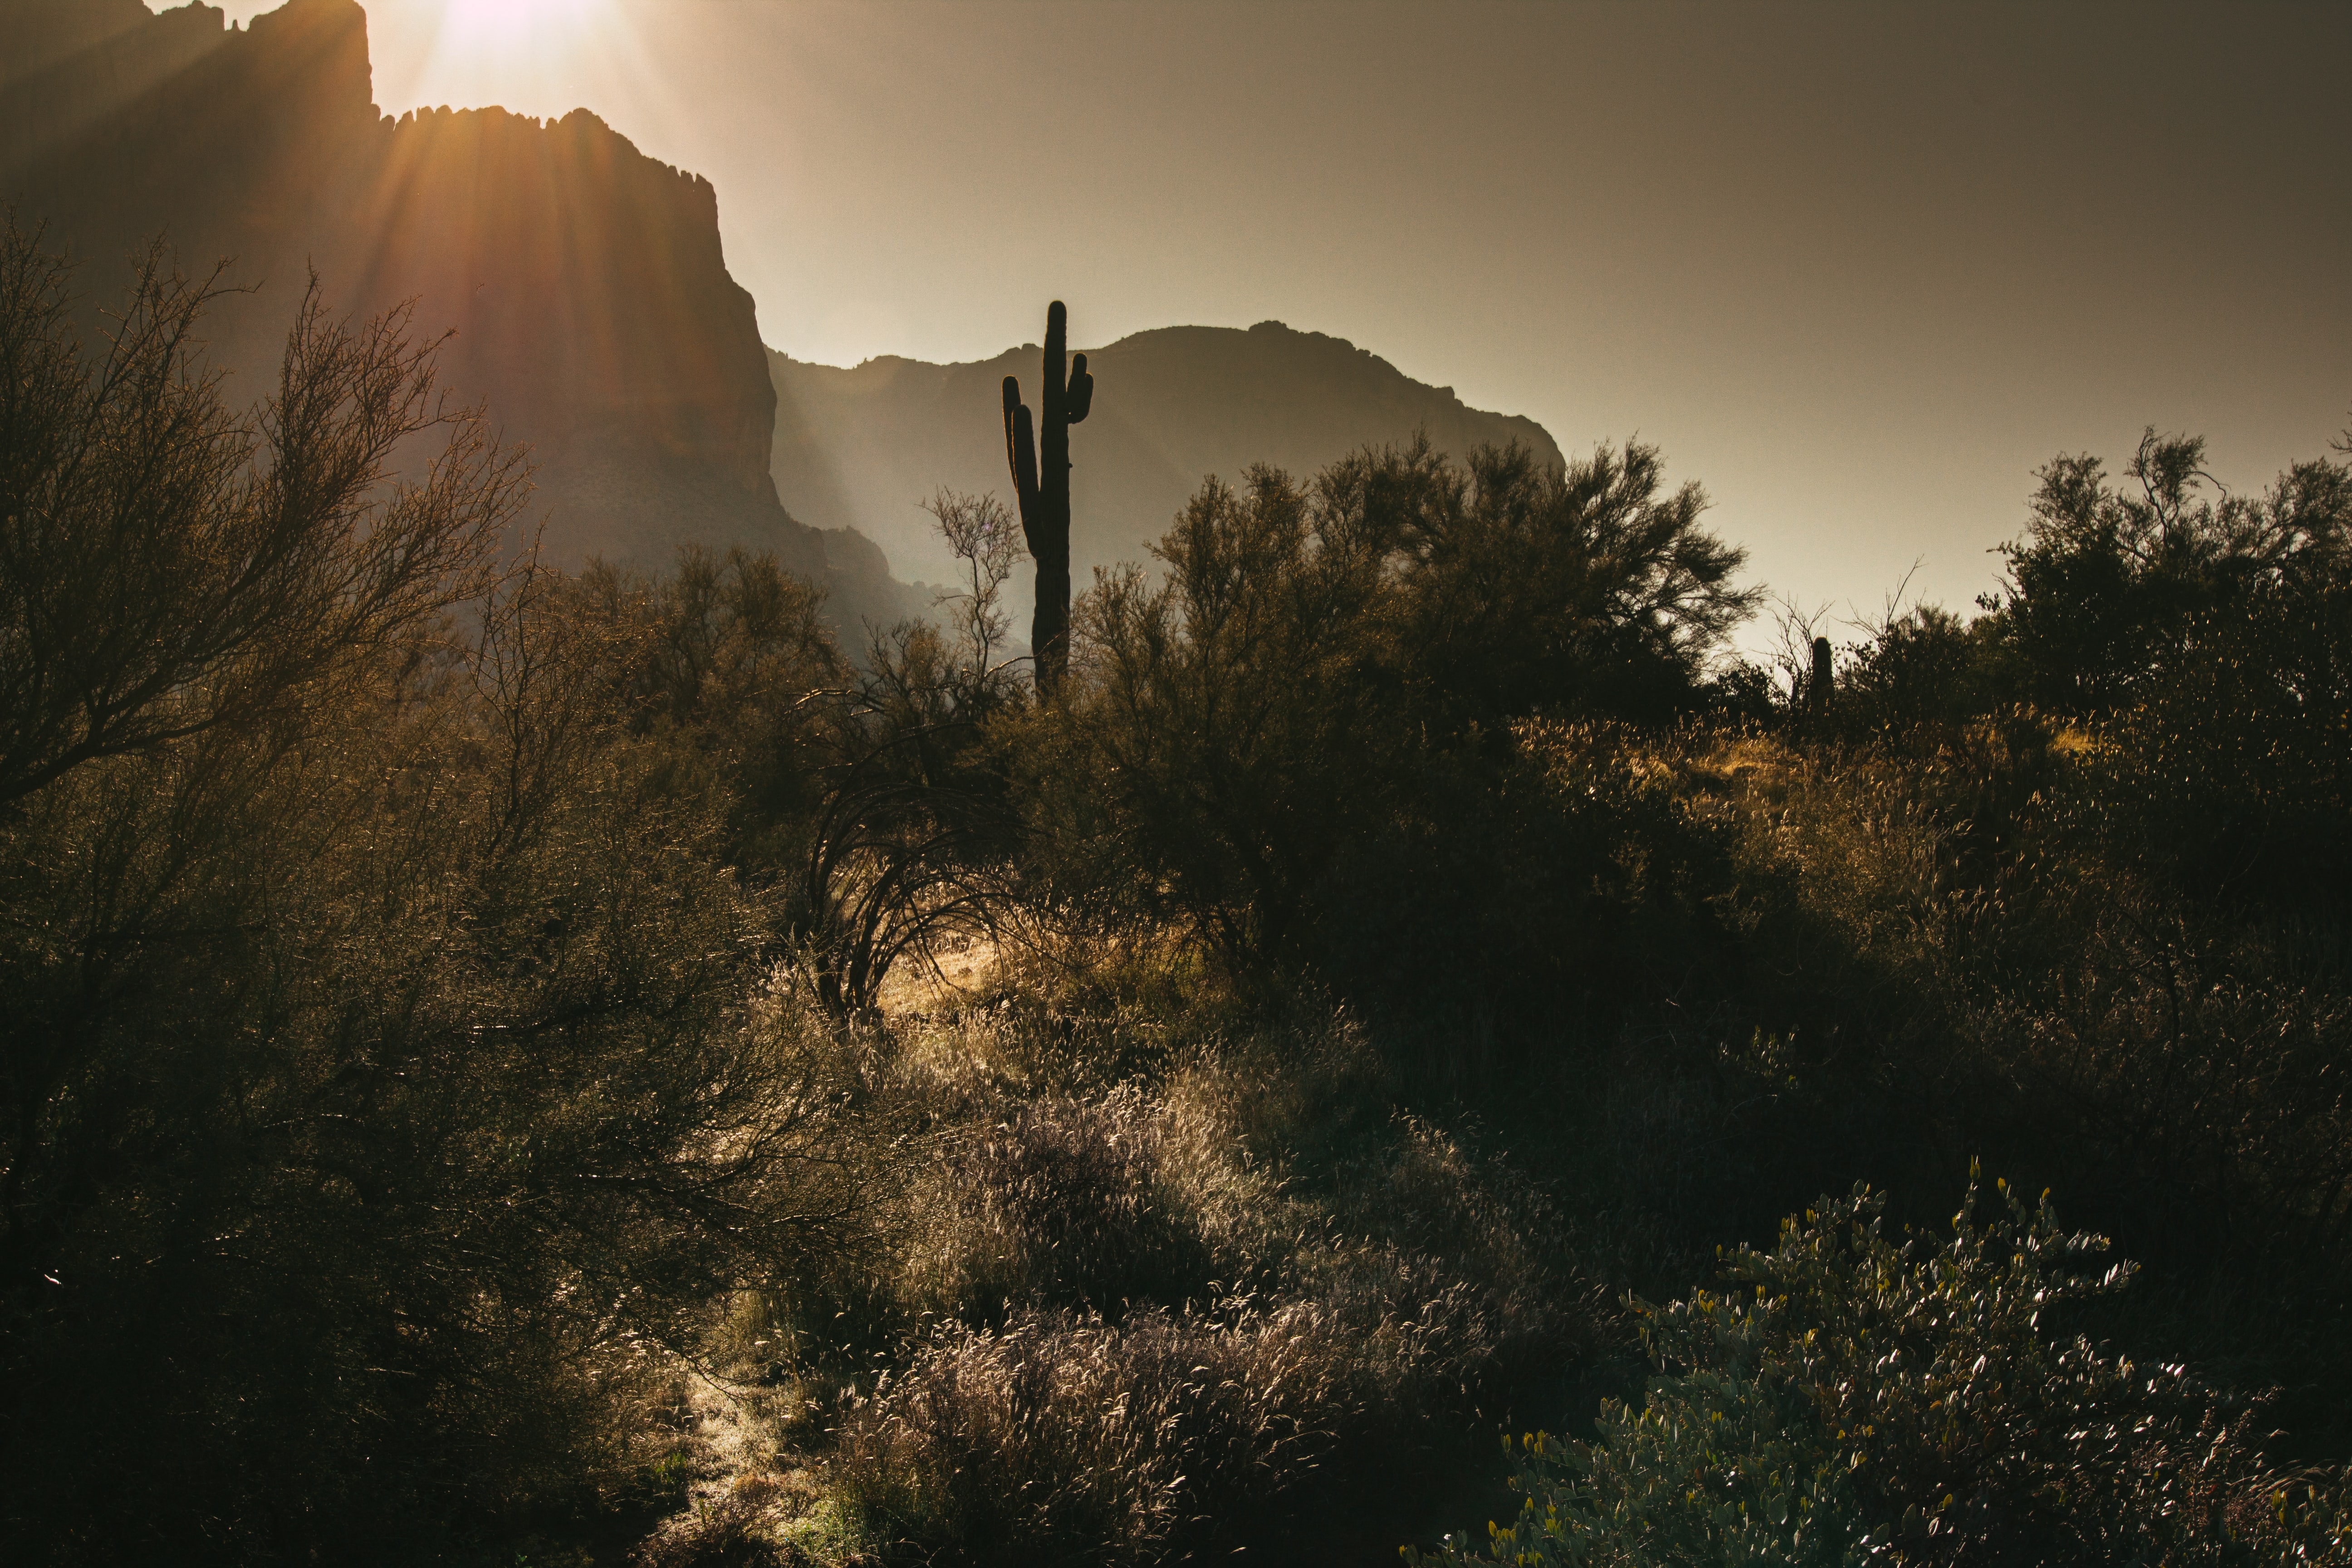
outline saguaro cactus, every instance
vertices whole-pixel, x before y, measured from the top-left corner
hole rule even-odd
[[[1008,458],[1026,545],[1036,564],[1036,591],[1031,638],[1040,699],[1051,699],[1066,671],[1070,595],[1069,560],[1070,508],[1068,426],[1086,419],[1094,388],[1084,353],[1078,353],[1065,374],[1066,312],[1058,300],[1049,306],[1040,401],[1043,429],[1034,439],[1031,410],[1021,401],[1018,377],[1007,375],[1003,384],[1003,416]]]

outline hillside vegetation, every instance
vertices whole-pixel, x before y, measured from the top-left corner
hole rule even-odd
[[[2056,458],[1977,618],[1922,609],[1781,671],[1727,655],[1758,595],[1658,450],[1367,449],[1307,476],[1263,468],[1201,485],[1140,570],[1108,575],[1077,605],[1069,684],[1045,708],[1003,648],[1015,531],[993,501],[941,492],[933,510],[966,575],[936,616],[842,647],[808,586],[757,553],[685,551],[667,571],[554,570],[517,549],[520,470],[472,416],[446,416],[402,324],[304,312],[277,397],[245,416],[194,353],[205,291],[151,268],[111,347],[77,347],[60,267],[12,236],[0,274],[0,1531],[22,1563],[1139,1563],[1202,1560],[1686,1563],[2345,1561],[2352,1020],[2352,467],[2321,454],[2257,497],[2218,494],[2190,438],[2151,436],[2122,471]],[[419,441],[445,454],[417,484],[384,476]]]

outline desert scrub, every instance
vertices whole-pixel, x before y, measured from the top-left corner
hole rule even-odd
[[[1223,1550],[1279,1531],[1281,1516],[1315,1502],[1323,1513],[1411,1482],[1439,1428],[1510,1350],[1516,1325],[1487,1294],[1423,1260],[1371,1257],[1338,1274],[1321,1297],[1132,1309],[1121,1324],[1071,1311],[1019,1311],[1000,1330],[943,1325],[849,1413],[827,1479],[876,1531],[954,1561],[1142,1563],[1189,1551]]]
[[[1412,1564],[1592,1564],[2028,1561],[2042,1563],[2338,1561],[2352,1546],[2337,1496],[2267,1476],[2249,1440],[2251,1413],[2208,1394],[2179,1366],[2139,1367],[2053,1323],[2075,1302],[2123,1288],[2134,1271],[2128,1262],[2100,1268],[2105,1239],[2062,1229],[2046,1199],[2030,1207],[2004,1184],[1983,1219],[1975,1184],[1945,1241],[1889,1236],[1880,1198],[1863,1188],[1787,1220],[1772,1252],[1742,1248],[1724,1263],[1721,1288],[1660,1308],[1638,1304],[1643,1339],[1662,1367],[1641,1410],[1604,1401],[1594,1442],[1564,1444],[1535,1434],[1522,1439],[1515,1480],[1527,1500],[1511,1526],[1489,1525],[1488,1555],[1451,1536],[1433,1554],[1405,1552]]]
[[[2352,1168],[2341,1079],[2352,1037],[2342,925],[2323,908],[2292,917],[2183,895],[2116,847],[2120,731],[2058,730],[2020,710],[1950,731],[1925,758],[1825,746],[1768,767],[1713,769],[1719,810],[1744,815],[1743,892],[1756,959],[1743,1005],[1794,1037],[1793,1066],[1809,1089],[1849,1097],[1817,1146],[1866,1153],[1889,1127],[1943,1152],[1984,1149],[2069,1193],[2072,1207],[2116,1235],[2172,1297],[2234,1303],[2225,1313],[2197,1306],[2168,1353],[2207,1357],[2216,1346],[2261,1366],[2256,1382],[2303,1383],[2327,1343],[2352,1210]],[[1781,1204],[1864,1173],[1916,1201],[1943,1186],[1934,1172],[1885,1149],[1779,1194]],[[1806,1141],[1782,1132],[1772,1139],[1783,1164]]]
[[[1156,1017],[1122,1005],[1074,1016],[1009,998],[915,1025],[895,1038],[890,1094],[901,1144],[887,1258],[875,1258],[864,1311],[879,1315],[874,1330],[903,1339],[946,1317],[977,1327],[999,1325],[1014,1308],[1091,1310],[1116,1320],[1129,1301],[1174,1304],[1266,1289],[1301,1245],[1328,1230],[1328,1205],[1294,1192],[1300,1170],[1334,1163],[1333,1140],[1350,1151],[1393,1142],[1378,1064],[1360,1031],[1342,1016],[1309,1010],[1231,1040],[1202,1033],[1189,1016]],[[824,1295],[809,1302],[828,1321],[849,1303]],[[1129,1065],[1126,1074],[1106,1074],[1104,1063]]]
[[[2273,1247],[2306,1272],[2340,1255],[2352,1218],[2352,1115],[2339,1080],[2352,1048],[2352,1004],[2328,937],[2282,922],[2223,924],[2160,900],[2122,897],[2084,922],[2063,982],[1993,996],[1986,1008],[1982,1048],[2041,1103],[2066,1106],[2065,1136],[2095,1151],[2118,1189],[2140,1188],[2140,1205],[2216,1256],[2247,1258]]]
[[[1210,1254],[1179,1212],[1162,1196],[1163,1107],[1139,1085],[1128,1081],[1097,1097],[1050,1097],[1004,1106],[998,1120],[961,1127],[944,1138],[919,1202],[927,1221],[910,1243],[906,1287],[911,1299],[940,1310],[984,1311],[1017,1301],[1083,1306],[1115,1314],[1130,1300],[1178,1299],[1210,1276]]]
[[[1346,1017],[1310,1007],[1230,1041],[1199,1038],[1183,1017],[1166,1018],[1150,1068],[1107,1082],[1050,1046],[1057,1031],[1037,1008],[989,1004],[961,1017],[925,1019],[897,1044],[895,1093],[915,1108],[893,1236],[860,1300],[746,1303],[728,1331],[772,1384],[776,1478],[801,1472],[809,1487],[749,1515],[681,1521],[672,1534],[783,1541],[823,1561],[904,1552],[936,1561],[1130,1563],[1244,1541],[1262,1547],[1320,1513],[1361,1519],[1377,1542],[1402,1533],[1469,1465],[1528,1383],[1591,1358],[1594,1293],[1576,1279],[1541,1197],[1465,1131],[1393,1112],[1377,1057]]]

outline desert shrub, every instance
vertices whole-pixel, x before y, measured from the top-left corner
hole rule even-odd
[[[1634,441],[1549,470],[1520,447],[1478,449],[1458,467],[1418,440],[1406,449],[1362,453],[1330,467],[1315,483],[1325,531],[1368,541],[1393,563],[1400,652],[1412,699],[1449,731],[1468,721],[1495,726],[1533,712],[1652,721],[1671,717],[1698,700],[1706,665],[1727,635],[1753,610],[1759,591],[1731,586],[1745,554],[1699,526],[1707,498],[1695,481],[1664,491],[1664,459],[1657,448]]]
[[[2203,441],[2190,437],[2158,437],[2151,428],[2125,470],[2128,487],[2112,484],[2095,457],[2063,455],[2041,469],[2026,538],[2006,548],[2010,581],[1992,631],[1999,657],[2020,698],[2060,712],[2083,714],[2125,710],[2187,664],[2207,656],[2202,647],[2216,622],[2259,618],[2265,598],[2321,594],[2345,580],[2348,528],[2352,528],[2352,468],[2325,457],[2295,465],[2262,495],[2204,496]]]
[[[871,1012],[893,968],[902,963],[927,963],[939,951],[992,935],[1018,885],[1009,868],[1019,837],[1005,771],[984,727],[992,716],[1020,704],[1007,672],[959,664],[940,635],[927,624],[910,624],[872,639],[866,668],[837,703],[838,748],[823,778],[824,800],[806,833],[790,922],[810,956],[821,996],[838,1016]]]
[[[1575,1163],[1575,1181],[1606,1194],[1664,1268],[1675,1247],[1749,1235],[1804,1194],[1868,1178],[1910,1215],[1948,1199],[1947,1173],[1970,1147],[2074,1195],[2074,1209],[2149,1266],[2150,1285],[2103,1308],[2113,1330],[2168,1358],[2191,1356],[2254,1384],[2283,1384],[2296,1423],[2321,1422],[2342,1373],[2335,1350],[2346,1140],[2337,1080],[2345,1070],[2343,931],[2326,904],[2254,911],[2189,898],[2170,877],[2113,853],[2099,814],[2112,786],[2098,733],[2012,712],[1951,731],[1930,751],[1780,745],[1760,737],[1706,742],[1683,764],[1700,809],[1736,823],[1738,969],[1709,1008],[1629,1015],[1629,1039],[1593,1066],[1597,1093],[1564,1080],[1607,1156]],[[1771,1074],[1748,1072],[1733,1059],[1748,1038],[1771,1043]]]
[[[1925,766],[1830,745],[1791,750],[1756,739],[1696,738],[1683,768],[1701,795],[1694,805],[1731,836],[1744,963],[1732,992],[1769,1031],[1827,1048],[1832,1035],[1863,1033],[1890,1047],[1916,1032],[1943,988],[1943,927],[1953,905],[1946,883],[1958,814]]]
[[[2062,1230],[2046,1202],[2031,1208],[2004,1187],[1999,1212],[1979,1220],[1975,1189],[1943,1242],[1896,1240],[1866,1188],[1788,1220],[1772,1252],[1738,1251],[1722,1268],[1723,1290],[1642,1311],[1644,1339],[1663,1367],[1641,1410],[1605,1403],[1592,1443],[1526,1439],[1517,1474],[1527,1502],[1510,1527],[1491,1527],[1490,1556],[1451,1539],[1423,1563],[1615,1563],[1945,1561],[2286,1561],[2352,1549],[2333,1503],[2315,1503],[2267,1475],[2249,1441],[2249,1415],[2206,1394],[2178,1366],[2139,1367],[2063,1329],[2070,1304],[2124,1285],[2130,1265],[2098,1268],[2104,1239]]]
[[[838,752],[838,700],[852,679],[847,662],[819,619],[820,595],[780,568],[772,556],[733,548],[721,556],[691,543],[681,548],[671,570],[653,576],[593,561],[577,579],[552,585],[576,620],[603,629],[606,646],[574,677],[593,682],[603,713],[649,746],[658,759],[649,780],[664,795],[707,804],[724,813],[727,829],[719,851],[750,879],[771,879],[793,863],[822,797],[823,772]]]
[[[1105,859],[1149,915],[1186,924],[1245,976],[1327,960],[1323,933],[1369,887],[1362,846],[1380,837],[1417,862],[1383,901],[1409,920],[1412,890],[1475,888],[1486,858],[1457,854],[1448,831],[1466,810],[1484,816],[1511,750],[1509,721],[1546,707],[1588,718],[1664,713],[1697,695],[1704,660],[1752,601],[1728,583],[1741,557],[1697,527],[1705,499],[1693,486],[1662,496],[1663,465],[1651,448],[1607,449],[1552,474],[1517,450],[1475,454],[1465,469],[1421,446],[1349,458],[1306,485],[1260,468],[1239,492],[1212,479],[1156,548],[1168,571],[1157,586],[1135,572],[1106,576],[1077,610],[1076,686],[1052,742],[1034,749],[1057,766],[1038,777],[1039,841],[1074,840],[1067,858]]]
[[[839,1386],[940,1316],[985,1326],[1019,1306],[1092,1306],[1115,1315],[1127,1300],[1201,1295],[1225,1252],[1205,1240],[1183,1195],[1194,1171],[1225,1168],[1236,1152],[1218,1146],[1224,1133],[1191,1108],[1173,1104],[1157,1081],[1175,1051],[1170,1026],[1111,1001],[1101,1013],[1065,1013],[1025,986],[955,1010],[833,1024],[830,1032],[860,1058],[857,1116],[893,1175],[813,1268],[740,1305],[719,1354],[750,1377]],[[814,1008],[817,988],[804,979],[791,994]]]
[[[2259,1268],[2259,1277],[2316,1287],[2337,1277],[2352,1193],[2352,1131],[2339,1081],[2352,1055],[2352,1007],[2330,940],[2286,926],[2228,926],[2165,900],[2126,892],[2073,914],[2069,943],[2050,973],[1989,991],[1967,1023],[1968,1039],[1988,1066],[2017,1086],[2023,1124],[2013,1135],[2021,1145],[2042,1146],[2102,1212],[2127,1220],[2168,1263]]]
[[[688,544],[670,572],[651,577],[600,563],[551,589],[571,618],[601,633],[599,657],[574,671],[595,689],[595,706],[647,752],[649,786],[678,808],[721,817],[726,828],[709,850],[761,895],[807,958],[809,974],[835,1015],[869,1012],[894,966],[987,931],[1004,898],[1013,825],[1002,771],[982,726],[1024,705],[1018,683],[993,653],[1003,626],[993,604],[1007,563],[973,563],[973,592],[959,600],[951,634],[921,620],[873,629],[858,658],[846,658],[819,620],[820,595],[765,555],[733,547],[723,557]],[[945,497],[938,503],[950,537],[972,551],[986,547],[988,504]]]
[[[901,964],[933,965],[941,952],[993,938],[1024,887],[1014,867],[1021,835],[1003,746],[991,726],[1016,732],[1030,697],[1000,647],[1007,628],[998,595],[1021,552],[1011,518],[992,497],[975,498],[941,491],[929,507],[951,552],[964,563],[965,591],[940,595],[943,626],[918,620],[870,632],[864,658],[852,679],[827,695],[834,754],[821,773],[822,800],[804,833],[790,920],[826,1005],[841,1017],[871,1013],[892,970]]]
[[[1391,1163],[1444,1143],[1442,1133],[1393,1114],[1386,1070],[1358,1027],[1311,1009],[1234,1040],[1186,1035],[1181,1018],[1155,1025],[1129,1016],[1057,1020],[1006,1001],[913,1027],[896,1046],[899,1066],[890,1089],[904,1153],[892,1250],[862,1303],[817,1295],[786,1315],[835,1322],[812,1343],[849,1333],[848,1318],[866,1320],[854,1340],[866,1354],[941,1317],[985,1328],[1016,1309],[1094,1310],[1116,1324],[1129,1304],[1177,1304],[1275,1288],[1302,1251],[1320,1243],[1336,1213],[1352,1233],[1459,1250],[1469,1243],[1463,1207],[1432,1216],[1391,1189]],[[1454,1203],[1497,1173],[1454,1161],[1416,1189],[1433,1205],[1448,1182],[1463,1186]],[[1487,1225],[1507,1229],[1526,1216],[1486,1215]],[[1122,1039],[1132,1029],[1160,1037]]]
[[[870,1505],[898,1492],[900,1516],[877,1523],[975,1561],[1137,1561],[1148,1557],[1193,1518],[1260,1500],[1252,1481],[1280,1477],[1327,1436],[1320,1426],[1341,1348],[1295,1312],[1266,1318],[1242,1305],[1219,1318],[1149,1309],[1118,1328],[1096,1319],[1024,1313],[1000,1330],[944,1329],[855,1415],[839,1460],[850,1495]]]
[[[2344,763],[2352,683],[2352,468],[2327,456],[2294,465],[2260,495],[2208,494],[2201,440],[2148,432],[2117,483],[2094,457],[2063,455],[2041,469],[2024,538],[2007,546],[2005,591],[1981,599],[1988,613],[1968,623],[1932,606],[1888,617],[1843,658],[1831,710],[1789,731],[1928,757],[1994,728],[2069,729],[2086,743],[2069,835],[2112,863],[2199,895],[2284,907],[2332,898],[2352,857]]]
[[[1255,953],[1286,952],[1307,917],[1308,888],[1351,826],[1379,814],[1384,769],[1373,754],[1397,743],[1370,662],[1381,653],[1381,553],[1351,534],[1324,540],[1306,497],[1285,474],[1258,468],[1240,494],[1213,480],[1187,507],[1159,549],[1170,566],[1165,584],[1150,587],[1139,572],[1106,577],[1077,606],[1074,655],[1080,683],[1068,704],[1085,771],[1076,787],[1115,804],[1109,833],[1134,862],[1137,890],[1167,915],[1183,920],[1238,965]]]
[[[2206,496],[2202,441],[2149,432],[2117,486],[2091,457],[2060,458],[2042,470],[2026,539],[2008,548],[2010,584],[1981,627],[1990,677],[2016,697],[2092,723],[2098,740],[2095,833],[2110,858],[2176,881],[2194,895],[2298,903],[2331,895],[2347,862],[2344,736],[2352,709],[2352,468],[2326,457],[2294,465],[2262,494]]]
[[[1414,771],[1409,799],[1339,853],[1316,889],[1319,918],[1303,950],[1318,973],[1343,994],[1437,1047],[1424,1067],[1475,1083],[1523,1060],[1528,1038],[1560,1033],[1563,1016],[1578,1033],[1608,1037],[1627,1002],[1676,991],[1725,960],[1733,846],[1717,824],[1687,809],[1666,747],[1620,723],[1528,720],[1497,739],[1491,756],[1458,751],[1427,757]]]
[[[230,406],[203,358],[202,319],[218,288],[179,275],[160,242],[141,260],[101,353],[78,338],[69,266],[20,229],[12,207],[0,239],[0,803],[16,803],[92,760],[151,752],[194,735],[294,722],[348,682],[364,686],[378,658],[429,637],[442,612],[480,590],[523,500],[521,456],[499,447],[478,410],[452,411],[436,392],[433,345],[408,340],[406,310],[362,323],[334,319],[313,282],[298,311],[273,395],[250,412]],[[423,483],[388,483],[395,452],[425,447],[440,436]]]
[[[1475,1135],[1394,1113],[1384,1068],[1355,1026],[1311,1008],[1238,1039],[1191,1037],[1180,1015],[1142,1071],[1105,1079],[1048,1047],[1050,1018],[992,1003],[961,1017],[928,1019],[900,1040],[901,1097],[922,1107],[890,1252],[877,1262],[872,1300],[786,1303],[752,1331],[766,1345],[797,1333],[798,1353],[755,1368],[781,1391],[818,1479],[814,1495],[728,1530],[773,1545],[794,1538],[793,1519],[836,1521],[827,1560],[911,1554],[944,1561],[1129,1561],[1286,1538],[1297,1521],[1343,1508],[1360,1514],[1368,1546],[1421,1517],[1461,1474],[1486,1422],[1591,1359],[1599,1316],[1544,1197]]]
[[[1836,688],[1827,718],[1837,734],[1915,747],[1968,723],[1995,706],[1985,669],[1986,623],[1967,624],[1938,606],[1926,605],[1886,619],[1864,643],[1851,650],[1836,675]]]
[[[282,754],[188,752],[91,765],[49,786],[9,826],[11,1054],[46,1062],[57,1083],[10,1169],[15,1215],[47,1291],[19,1297],[8,1337],[10,1532],[63,1557],[120,1551],[125,1528],[89,1496],[135,1473],[139,1529],[171,1533],[183,1554],[246,1558],[377,1543],[575,1493],[625,1458],[622,1417],[666,1348],[686,1345],[704,1299],[819,1249],[856,1184],[823,1063],[748,1008],[756,913],[693,846],[699,825],[667,815],[613,757],[510,767],[488,716],[474,730],[462,705],[405,727],[368,710]],[[124,1441],[165,1456],[132,1466]]]
[[[1376,1500],[1383,1514],[1395,1510],[1393,1488],[1412,1486],[1434,1435],[1455,1437],[1509,1331],[1475,1288],[1427,1265],[1356,1278],[1319,1297],[1135,1310],[1118,1326],[1088,1314],[1022,1312],[998,1330],[944,1327],[852,1413],[835,1467],[842,1494],[881,1514],[871,1527],[970,1562],[1144,1562],[1277,1533],[1282,1513],[1328,1510],[1345,1499]]]
[[[654,576],[598,563],[551,589],[571,618],[601,633],[600,656],[573,671],[595,689],[596,704],[650,754],[649,786],[682,809],[720,816],[726,827],[710,850],[761,895],[803,954],[817,992],[836,1016],[870,1013],[893,967],[988,933],[1012,887],[1007,864],[1015,837],[999,755],[983,732],[991,720],[1014,721],[1028,700],[1000,647],[1006,626],[996,601],[1018,552],[1010,520],[993,500],[941,494],[931,506],[950,546],[967,564],[967,592],[940,595],[943,626],[919,619],[875,628],[849,658],[820,620],[821,593],[782,571],[772,555],[733,546],[723,556],[688,543],[669,571]]]
[[[2324,588],[2258,593],[2231,614],[2202,616],[2189,634],[2189,655],[2148,680],[2140,701],[2095,721],[2081,832],[2110,861],[2200,898],[2281,910],[2325,906],[2337,900],[2352,860],[2352,572]]]

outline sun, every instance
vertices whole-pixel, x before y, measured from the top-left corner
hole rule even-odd
[[[580,46],[610,23],[616,8],[614,0],[446,0],[442,42],[444,47],[458,49],[477,48],[490,51],[569,49]]]
[[[559,114],[612,93],[615,70],[626,75],[640,52],[621,0],[422,0],[406,12],[404,30],[414,44],[407,70],[393,70],[391,91],[407,102],[481,106],[496,103],[518,112]]]

